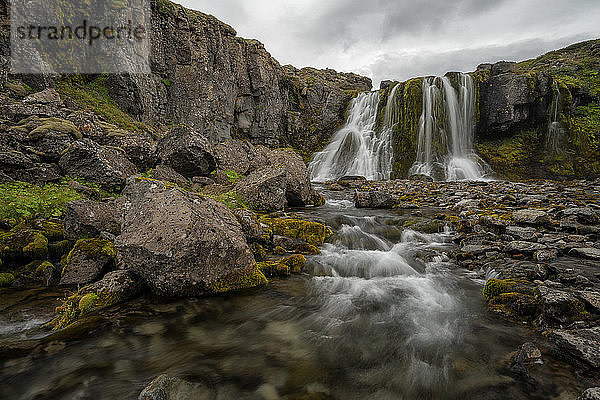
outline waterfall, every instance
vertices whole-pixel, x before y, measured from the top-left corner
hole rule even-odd
[[[554,87],[556,95],[555,99],[553,116],[552,121],[549,126],[546,144],[546,148],[550,153],[555,154],[562,154],[563,152],[561,144],[563,140],[564,135],[564,131],[558,119],[558,110],[561,99],[558,84],[555,80],[554,82]]]
[[[423,107],[419,125],[417,159],[409,171],[410,175],[420,174],[427,175],[439,180],[480,180],[486,178],[486,171],[489,167],[474,153],[473,146],[475,99],[475,93],[473,81],[470,75],[460,73],[458,83],[458,90],[454,88],[448,76],[423,78]]]
[[[384,128],[379,135],[375,129],[379,96],[379,92],[366,92],[358,95],[351,103],[348,117],[345,124],[333,137],[330,142],[324,150],[316,154],[309,166],[312,181],[320,182],[331,180],[350,175],[359,175],[371,180],[389,179],[391,171],[392,161],[391,134],[394,117],[386,114]]]

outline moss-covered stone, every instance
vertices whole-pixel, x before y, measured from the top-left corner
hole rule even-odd
[[[49,270],[53,270],[54,269],[54,265],[49,261],[43,261],[35,270],[35,275],[38,276],[44,276]]]
[[[53,243],[49,243],[48,246],[49,257],[53,259],[60,259],[64,256],[68,254],[71,250],[73,246],[71,241],[67,240],[64,240],[59,242]]]
[[[63,329],[71,325],[76,322],[81,318],[99,310],[116,304],[115,298],[108,293],[103,292],[95,293],[85,293],[80,291],[70,296],[64,298],[61,305],[56,308],[57,315],[53,320],[48,323],[48,326],[55,330]]]
[[[290,218],[266,218],[260,219],[270,230],[273,235],[278,235],[303,240],[310,245],[317,246],[323,244],[325,240],[333,234],[331,230],[324,225],[320,223]]]
[[[14,275],[10,273],[0,273],[0,287],[5,287],[10,286],[15,279]]]
[[[266,250],[264,248],[261,244],[257,243],[251,243],[250,246],[256,261],[261,261],[265,259],[267,254]]]
[[[215,294],[251,288],[265,285],[269,282],[260,269],[255,265],[248,268],[235,270],[225,277],[215,281],[209,285],[208,290],[211,293]]]
[[[91,259],[112,258],[116,257],[116,250],[112,241],[95,238],[91,239],[81,239],[76,242],[73,248],[67,257],[67,264],[70,264],[75,256],[79,257],[83,257],[87,259]]]
[[[291,273],[297,274],[302,272],[306,263],[306,259],[304,255],[296,254],[298,255],[293,255],[289,257],[279,260],[279,262],[289,267]]]
[[[257,263],[258,268],[268,277],[283,277],[291,275],[291,271],[289,266],[277,261],[273,261],[269,262],[261,262]]]
[[[484,300],[488,301],[501,294],[515,292],[533,295],[534,291],[534,285],[528,281],[519,279],[508,279],[504,280],[496,279],[491,279],[486,282],[483,291]]]
[[[277,255],[282,255],[286,254],[287,250],[280,246],[276,246],[273,250],[273,253]]]
[[[531,319],[538,313],[541,308],[540,302],[534,295],[535,285],[528,281],[520,279],[508,279],[504,280],[494,279],[489,279],[483,289],[483,296],[487,303],[490,310],[505,316],[524,319]]]
[[[37,259],[45,259],[48,254],[48,241],[46,237],[38,231],[23,229],[16,232],[11,231],[6,233],[0,234],[0,256],[6,260],[16,260],[27,261]]]
[[[31,140],[38,140],[42,138],[49,132],[53,131],[71,135],[74,139],[81,139],[83,136],[77,127],[70,121],[58,118],[50,117],[52,118],[41,118],[39,121],[39,125],[33,129],[28,133],[28,138]]]
[[[90,293],[81,297],[78,303],[78,308],[81,313],[85,313],[93,307],[99,299],[98,295],[94,293]]]
[[[81,199],[81,195],[69,187],[65,184],[59,184],[35,185],[24,182],[13,181],[9,182],[0,183],[0,219],[12,219],[17,221],[21,221],[25,219],[36,218],[47,220],[62,216],[65,210],[67,203],[71,201]]]

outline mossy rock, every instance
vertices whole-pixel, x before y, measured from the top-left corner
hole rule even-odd
[[[48,252],[48,240],[43,234],[38,231],[24,229],[16,232],[11,231],[0,235],[0,256],[4,259],[29,261],[27,260],[42,259],[47,258]]]
[[[270,261],[272,262],[261,262],[257,263],[257,267],[263,272],[265,276],[269,277],[273,277],[277,276],[278,277],[287,276],[291,275],[290,267],[280,262],[274,261],[276,262]]]
[[[214,294],[224,293],[234,291],[252,288],[265,285],[269,282],[263,273],[256,264],[251,266],[251,267],[243,269],[237,269],[226,276],[211,283],[208,287],[208,292]]]
[[[15,279],[15,277],[13,274],[9,273],[0,273],[0,287],[5,287],[10,286]]]
[[[56,308],[57,316],[47,324],[54,330],[63,329],[73,324],[83,317],[91,314],[96,311],[116,304],[114,297],[109,294],[104,292],[94,293],[83,293],[80,291],[63,299],[62,304]]]
[[[303,240],[307,243],[313,246],[318,246],[324,243],[325,240],[334,233],[329,228],[322,224],[315,222],[289,218],[264,218],[260,221],[269,227],[272,235],[278,235]]]
[[[87,259],[91,259],[112,258],[116,257],[116,250],[112,241],[102,239],[94,238],[92,239],[81,239],[76,242],[73,248],[67,257],[67,264],[70,264],[73,260],[73,258],[76,254],[81,257],[85,257]]]
[[[508,279],[504,280],[496,279],[491,279],[486,282],[483,291],[484,300],[489,301],[495,297],[505,293],[520,293],[530,295],[534,294],[535,285],[528,281],[520,279]]]
[[[72,242],[68,240],[64,240],[54,243],[49,243],[48,246],[49,257],[53,259],[60,259],[64,256],[68,254],[71,250],[73,246]]]
[[[5,82],[4,87],[10,91],[15,95],[19,97],[24,97],[28,95],[30,91],[22,84],[18,83],[10,82]]]
[[[93,307],[99,299],[98,295],[94,293],[90,293],[81,297],[78,303],[78,308],[81,313],[85,313]]]
[[[38,276],[43,276],[50,270],[54,269],[54,265],[49,261],[43,261],[35,270],[35,274]]]
[[[289,267],[290,271],[295,274],[302,272],[306,263],[306,259],[304,255],[296,254],[298,255],[293,255],[289,257],[279,260],[279,262]]]
[[[280,246],[276,246],[273,250],[273,253],[277,255],[282,255],[286,254],[287,250],[284,248]]]
[[[262,245],[258,243],[251,243],[250,246],[256,261],[261,261],[265,259],[267,255],[266,251]]]

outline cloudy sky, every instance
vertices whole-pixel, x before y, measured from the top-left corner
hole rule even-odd
[[[600,37],[600,0],[324,0],[174,0],[188,7],[212,14],[235,28],[239,36],[257,39],[264,43],[268,51],[283,64],[292,64],[298,67],[311,66],[359,73],[371,77],[376,87],[382,79],[404,80],[416,76],[443,74],[448,71],[472,71],[482,62],[528,59],[575,42]]]

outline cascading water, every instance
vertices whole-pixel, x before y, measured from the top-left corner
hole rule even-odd
[[[488,167],[473,151],[473,120],[475,108],[475,94],[473,81],[470,75],[460,73],[458,83],[458,90],[454,89],[448,76],[423,78],[423,108],[419,128],[417,159],[409,171],[410,175],[420,174],[427,175],[439,180],[480,180],[486,178]]]
[[[387,123],[393,123],[393,118],[386,115],[386,125],[380,135],[375,130],[377,111],[379,100],[379,92],[364,92],[352,101],[347,121],[344,127],[335,134],[327,147],[321,152],[317,153],[309,166],[312,180],[321,182],[331,180],[350,175],[359,175],[371,180],[389,179],[391,171],[392,158],[391,139],[392,128],[387,129]]]
[[[549,126],[546,144],[546,149],[553,154],[563,154],[562,144],[564,135],[564,130],[558,120],[558,110],[561,99],[560,96],[560,91],[557,83],[555,80],[554,85],[556,95],[555,100],[553,117],[552,121]]]

